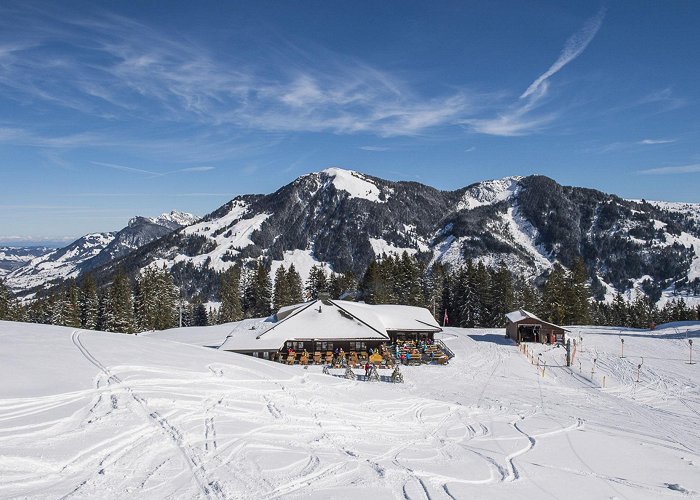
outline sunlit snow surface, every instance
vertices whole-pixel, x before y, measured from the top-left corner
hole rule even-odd
[[[543,346],[538,350],[547,364],[544,377],[518,349],[503,338],[503,330],[468,330],[447,328],[442,337],[457,355],[448,366],[405,367],[405,384],[353,381],[322,374],[320,367],[292,367],[158,338],[76,331],[66,328],[3,322],[0,331],[0,497],[69,498],[511,498],[697,498],[700,490],[700,365],[687,365],[689,351],[684,331],[699,338],[700,327],[686,324],[650,332],[597,328],[573,328],[573,335],[584,340],[572,370],[562,367],[563,349]],[[625,340],[625,358],[620,358],[620,333]],[[641,363],[640,382],[636,383],[637,365]]]

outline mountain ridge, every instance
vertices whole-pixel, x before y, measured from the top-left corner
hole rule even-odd
[[[410,253],[428,266],[439,263],[454,267],[475,259],[492,266],[502,261],[514,272],[534,281],[543,279],[556,261],[567,267],[579,256],[585,260],[596,298],[610,300],[616,291],[627,292],[630,298],[642,290],[656,300],[673,293],[697,294],[700,289],[700,210],[686,204],[629,200],[593,189],[561,185],[546,176],[512,176],[473,183],[457,190],[445,191],[413,181],[391,181],[354,171],[333,167],[301,176],[270,194],[239,195],[195,222],[141,244],[120,256],[104,252],[93,270],[100,281],[107,282],[118,267],[134,277],[147,265],[168,266],[188,297],[216,298],[218,283],[217,273],[237,263],[248,267],[262,258],[272,269],[293,264],[305,276],[314,264],[335,272],[351,272],[360,277],[371,261],[385,254]],[[134,217],[133,223],[151,223]]]

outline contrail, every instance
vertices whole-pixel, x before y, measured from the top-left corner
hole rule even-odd
[[[606,10],[603,6],[597,14],[587,21],[583,28],[568,39],[561,53],[556,61],[551,65],[549,69],[537,78],[526,90],[520,97],[522,99],[532,95],[547,79],[555,74],[567,64],[573,60],[581,54],[592,40],[601,26],[606,12]]]

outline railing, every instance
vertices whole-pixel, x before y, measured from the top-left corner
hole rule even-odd
[[[455,355],[454,355],[453,351],[450,350],[442,340],[436,339],[435,338],[434,342],[439,345],[442,350],[448,357],[448,359],[452,359]]]

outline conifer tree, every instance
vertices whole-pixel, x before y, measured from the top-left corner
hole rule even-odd
[[[401,304],[416,306],[423,306],[422,276],[423,271],[417,260],[404,251],[400,260],[396,259],[396,268],[398,277],[397,284],[397,302]]]
[[[229,268],[221,275],[221,280],[219,293],[221,302],[221,306],[219,310],[219,323],[225,323],[239,321],[243,318],[242,307],[240,295],[240,269],[237,265]]]
[[[380,271],[379,266],[376,260],[372,260],[369,264],[360,284],[363,300],[369,304],[377,304],[384,303],[383,288],[384,288]]]
[[[164,265],[156,275],[157,304],[158,310],[157,319],[155,329],[160,330],[171,328],[176,326],[178,321],[178,306],[179,292],[174,283],[173,276]]]
[[[135,317],[137,325],[139,331],[155,330],[156,317],[157,313],[156,296],[156,284],[155,269],[151,267],[146,267],[136,281],[134,300]]]
[[[351,272],[345,273],[336,273],[332,274],[329,280],[329,293],[332,299],[340,299],[351,300],[355,295],[357,291],[358,285],[355,275]]]
[[[475,326],[481,326],[485,327],[491,324],[493,313],[492,311],[494,299],[490,281],[490,275],[482,261],[479,261],[474,271],[473,285],[476,294],[478,298],[477,302],[478,306],[475,312],[474,318]]]
[[[89,274],[82,280],[80,291],[80,313],[81,327],[85,329],[95,330],[97,328],[99,311],[99,300],[95,281],[91,274]]]
[[[280,265],[275,273],[274,290],[273,298],[274,297],[273,311],[277,311],[281,308],[292,304],[291,300],[291,296],[289,288],[289,282],[287,278],[287,273],[283,265]]]
[[[50,324],[53,325],[62,326],[66,323],[67,301],[67,294],[65,288],[61,286],[61,289],[50,294],[49,298],[50,304]]]
[[[136,322],[140,331],[153,330],[162,330],[176,326],[177,308],[177,295],[171,274],[166,267],[159,269],[155,267],[148,267],[143,270],[136,284],[135,302]]]
[[[208,326],[208,315],[206,307],[202,302],[195,303],[193,314],[193,326]]]
[[[567,315],[565,302],[567,294],[566,291],[566,273],[563,267],[559,263],[555,263],[544,285],[542,298],[541,311],[545,319],[555,324],[564,324]]]
[[[10,307],[11,303],[10,298],[10,294],[8,289],[4,282],[4,280],[0,279],[0,320],[9,320],[10,316]]]
[[[436,262],[431,267],[429,272],[424,279],[424,287],[425,301],[426,305],[430,310],[437,322],[442,319],[439,312],[443,291],[444,277],[447,272],[444,265]]]
[[[306,284],[305,291],[309,300],[316,300],[320,293],[324,293],[328,291],[328,278],[325,270],[321,267],[314,265],[311,269]]]
[[[649,298],[644,294],[641,293],[637,295],[629,306],[629,321],[632,327],[639,328],[648,328],[654,320],[657,314],[656,308]]]
[[[132,333],[135,331],[132,293],[128,278],[120,268],[117,272],[107,293],[105,304],[105,330],[111,332]]]
[[[246,304],[248,308],[245,314],[249,317],[265,317],[270,315],[271,309],[272,287],[268,271],[262,262],[258,262],[255,271],[251,275],[249,283],[245,293]]]
[[[612,326],[630,326],[629,319],[628,309],[627,304],[621,293],[617,293],[613,301],[611,308],[609,320],[610,320]]]
[[[504,326],[506,321],[505,314],[514,310],[515,300],[515,296],[513,284],[513,278],[505,263],[501,261],[498,266],[492,273],[492,294],[493,300],[492,307],[492,316],[491,327]]]
[[[588,282],[588,274],[582,257],[576,257],[573,262],[570,273],[568,273],[567,280],[568,289],[566,290],[567,298],[567,314],[566,323],[584,325],[590,323],[591,317],[590,309],[591,291]]]
[[[71,280],[65,293],[64,301],[65,309],[64,325],[70,327],[77,328],[81,328],[80,313],[79,290],[74,280]]]
[[[294,264],[291,264],[286,274],[287,287],[289,295],[289,300],[291,304],[296,304],[304,302],[303,293],[303,283],[301,277],[295,268]]]
[[[472,285],[471,281],[473,270],[470,261],[468,266],[462,266],[453,274],[453,292],[451,295],[453,302],[450,310],[452,311],[451,320],[453,326],[466,327],[474,327],[474,317],[476,301],[472,293]]]

